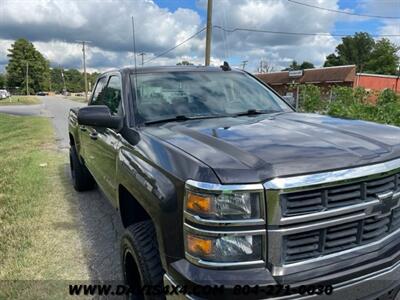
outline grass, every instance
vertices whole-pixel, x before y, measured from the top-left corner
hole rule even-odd
[[[0,106],[15,105],[27,105],[40,104],[41,102],[38,97],[34,96],[12,96],[9,98],[0,100]]]
[[[66,175],[67,159],[66,153],[62,153],[57,150],[55,144],[54,133],[49,119],[41,117],[23,117],[0,114],[0,252],[0,299],[39,299],[50,292],[54,295],[53,300],[67,294],[67,284],[62,281],[48,281],[52,280],[87,280],[88,276],[85,263],[80,250],[80,236],[74,220],[76,213],[70,206],[67,189],[70,185],[69,180]],[[52,286],[61,284],[62,288],[55,290],[61,294],[55,295],[55,291]]]

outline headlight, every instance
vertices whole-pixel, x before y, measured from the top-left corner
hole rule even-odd
[[[213,236],[209,236],[201,235],[185,231],[185,242],[187,254],[204,262],[227,263],[236,263],[238,262],[243,263],[251,261],[261,262],[263,258],[262,252],[263,236],[259,234],[257,235],[235,235]]]
[[[265,265],[266,241],[264,198],[264,193],[262,184],[240,185],[224,185],[204,183],[188,180],[185,187],[184,212],[184,237],[186,258],[197,265],[215,268],[222,267],[261,266]]]
[[[263,193],[259,190],[251,191],[232,190],[228,189],[222,190],[204,190],[200,188],[187,185],[187,188],[185,198],[185,211],[191,214],[199,216],[204,219],[219,220],[235,220],[258,219],[262,218],[261,206]]]

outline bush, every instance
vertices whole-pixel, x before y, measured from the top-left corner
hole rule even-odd
[[[321,93],[320,88],[314,85],[311,84],[308,84],[300,86],[300,95],[301,99],[300,104],[300,108],[302,111],[309,112],[320,112],[324,110],[326,106],[325,102],[321,99]]]
[[[321,99],[321,95],[320,88],[314,85],[304,85],[300,87],[301,103],[301,111],[308,112],[315,112],[324,113],[336,117],[354,119],[358,119],[400,126],[400,97],[395,94],[392,90],[386,89],[379,94],[378,100],[376,106],[367,101],[369,94],[364,88],[334,87],[332,91],[333,101],[329,104],[325,101]]]
[[[395,92],[393,90],[389,89],[384,89],[380,94],[378,98],[377,104],[380,106],[381,105],[391,104],[396,103],[400,100],[399,99]]]

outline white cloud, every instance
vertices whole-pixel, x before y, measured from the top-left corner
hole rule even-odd
[[[24,1],[0,0],[0,28],[0,66],[6,62],[6,50],[13,39],[26,36],[54,65],[60,64],[66,67],[81,67],[82,55],[81,48],[75,40],[90,40],[87,55],[89,68],[100,70],[132,64],[132,42],[131,15],[135,17],[137,52],[146,52],[145,61],[181,42],[205,26],[204,22],[197,11],[191,9],[179,8],[174,11],[159,7],[153,0],[30,0]],[[225,58],[237,63],[241,60],[249,60],[248,70],[254,70],[260,59],[265,59],[277,69],[285,67],[294,59],[300,62],[304,60],[310,61],[316,65],[322,65],[326,55],[333,52],[340,40],[329,36],[309,36],[243,32],[225,33],[214,27],[212,48],[213,62],[218,66]],[[213,23],[230,29],[239,28],[253,28],[273,31],[302,32],[319,32],[328,33],[334,30],[336,21],[341,20],[341,15],[297,5],[287,1],[267,0],[214,0]],[[204,32],[166,55],[148,64],[174,64],[182,60],[189,60],[197,64],[203,64],[204,58]],[[338,0],[318,0],[318,6],[339,10]],[[396,23],[386,22],[381,29],[382,33],[396,33]],[[198,9],[205,9],[206,0],[197,0]],[[363,6],[374,2],[370,0],[362,0]],[[315,5],[315,0],[301,0]]]

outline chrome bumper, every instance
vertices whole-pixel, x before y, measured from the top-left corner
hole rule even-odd
[[[374,273],[369,274],[362,277],[353,279],[349,281],[343,282],[334,286],[334,290],[332,295],[324,295],[300,296],[299,294],[273,298],[279,300],[305,299],[332,300],[338,299],[343,300],[348,300],[361,299],[370,300],[385,296],[392,290],[400,287],[400,261],[392,266]],[[192,300],[201,298],[192,295],[177,294],[173,295],[167,295],[167,300],[178,299],[188,299]],[[175,287],[176,285],[175,281],[168,274],[164,274],[164,286],[171,286]],[[393,298],[386,298],[389,299],[400,300],[400,294],[399,290],[395,290],[399,293],[397,297],[392,295]]]

